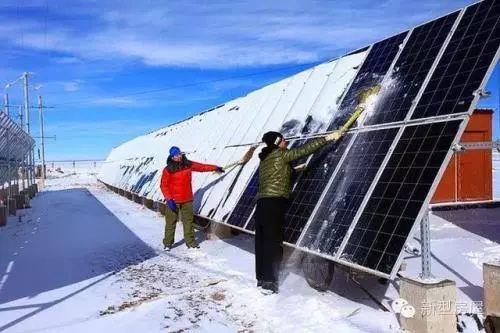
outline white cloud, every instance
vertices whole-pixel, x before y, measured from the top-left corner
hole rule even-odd
[[[100,106],[108,106],[123,107],[134,106],[138,104],[138,103],[135,99],[128,97],[102,97],[100,98],[95,98],[91,101],[91,105],[92,104]]]
[[[146,2],[98,1],[75,1],[59,6],[50,6],[50,12],[66,19],[51,22],[45,27],[43,20],[9,20],[1,25],[8,27],[9,34],[2,33],[3,38],[10,38],[10,42],[23,47],[60,52],[67,55],[58,58],[57,62],[70,64],[79,60],[106,60],[110,61],[136,59],[150,66],[175,66],[211,68],[225,68],[282,64],[305,63],[335,57],[339,52],[359,47],[399,31],[470,2],[466,0],[455,2],[448,0],[441,1],[439,6],[430,0],[413,3],[391,0],[375,3],[365,0],[353,2],[307,1],[233,1],[229,2],[217,1],[205,2],[180,0],[175,2],[155,1]]]
[[[61,83],[63,87],[64,91],[69,92],[74,92],[80,90],[80,84],[83,82],[80,80],[73,80],[75,81],[61,82]]]

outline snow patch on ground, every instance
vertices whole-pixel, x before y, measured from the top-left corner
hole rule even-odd
[[[464,254],[477,268],[482,269],[484,263],[500,262],[500,244],[495,246],[491,246],[485,248],[480,251],[472,251]]]

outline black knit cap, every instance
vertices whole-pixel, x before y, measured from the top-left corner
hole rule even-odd
[[[263,135],[262,140],[267,146],[272,147],[278,146],[283,136],[281,133],[273,131],[268,131],[270,132],[267,132]]]

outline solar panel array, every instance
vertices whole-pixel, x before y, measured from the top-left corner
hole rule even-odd
[[[486,0],[431,21],[251,93],[208,112],[134,140],[114,150],[99,177],[106,183],[128,189],[158,201],[162,199],[158,184],[165,156],[158,148],[181,142],[194,159],[225,164],[242,155],[247,148],[227,146],[258,141],[266,130],[280,130],[303,135],[335,129],[342,125],[355,108],[360,91],[376,84],[383,86],[378,99],[339,142],[327,145],[310,157],[298,162],[306,165],[305,170],[295,174],[283,237],[288,245],[379,276],[393,278],[398,269],[403,247],[425,210],[433,191],[451,155],[451,148],[461,134],[488,78],[497,61],[500,42],[500,6],[497,1]],[[254,216],[258,184],[258,159],[256,155],[243,167],[238,167],[222,176],[201,174],[194,177],[197,211],[201,215],[252,234],[255,224]],[[205,132],[211,134],[200,142],[196,135]],[[297,146],[308,141],[300,138],[289,145]],[[154,139],[154,147],[146,147]]]
[[[0,161],[1,165],[0,172],[0,181],[4,184],[10,180],[10,179],[17,178],[18,168],[22,165],[25,158],[34,144],[34,140],[23,130],[4,112],[0,112]]]
[[[345,121],[356,105],[356,97],[362,89],[381,83],[388,88],[372,114],[359,125],[364,131],[343,139],[339,144],[325,148],[313,156],[308,169],[295,183],[284,229],[284,239],[291,245],[311,251],[358,268],[363,268],[382,276],[394,276],[400,253],[421,211],[440,170],[465,118],[444,122],[436,117],[445,113],[467,113],[474,98],[474,92],[481,87],[488,69],[495,63],[499,42],[498,5],[491,1],[479,3],[422,25],[411,30],[374,44],[343,102],[339,112],[332,120],[328,130],[336,129]],[[421,110],[419,91],[423,98],[430,96],[443,98],[447,103],[431,104],[444,110],[430,115],[430,124],[405,127],[403,121]],[[472,47],[485,50],[485,53],[475,53],[453,64],[452,71],[447,59],[455,61],[458,48],[462,55],[468,54]],[[250,207],[245,207],[246,230],[252,232],[254,228],[253,216],[247,217]],[[457,68],[465,70],[467,75],[462,75],[463,81],[457,81]],[[399,157],[405,162],[394,168],[392,163]],[[397,125],[382,129],[375,127],[384,123]],[[488,36],[480,43],[475,42],[480,36]],[[377,183],[373,182],[378,173],[382,173]],[[397,143],[392,154],[388,155],[390,148]],[[336,169],[339,159],[343,159],[342,165]],[[480,29],[471,29],[475,25],[481,25]],[[362,204],[365,208],[360,215],[359,211]],[[241,198],[248,201],[246,192]],[[252,184],[256,183],[257,174],[252,180]],[[429,147],[429,142],[433,142],[437,145]],[[434,88],[433,82],[441,83]],[[236,215],[241,210],[236,206]]]

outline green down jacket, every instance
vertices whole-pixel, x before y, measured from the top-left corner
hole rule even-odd
[[[273,151],[260,162],[259,169],[259,188],[257,198],[276,197],[283,197],[288,199],[291,191],[291,185],[292,167],[290,162],[311,154],[320,148],[327,144],[327,140],[324,138],[319,138],[299,147],[288,150],[276,149]]]

